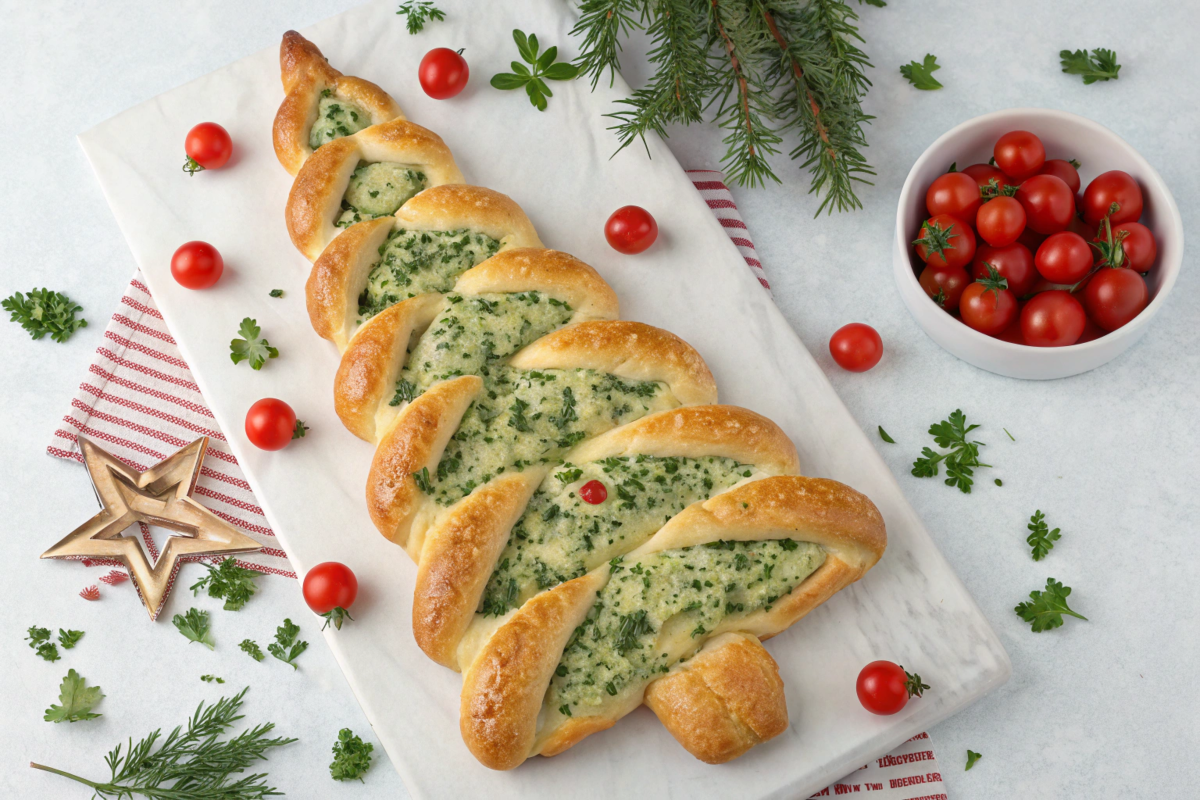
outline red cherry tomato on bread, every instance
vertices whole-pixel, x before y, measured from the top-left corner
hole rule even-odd
[[[943,174],[933,181],[926,193],[926,204],[930,216],[936,216],[940,214],[949,214],[969,224],[974,224],[977,212],[982,202],[980,191],[974,179],[963,173],[955,172]]]
[[[265,398],[253,404],[247,413],[245,424],[245,431],[248,439],[258,448],[271,451],[283,449],[292,440],[297,418],[291,407],[283,401],[275,398]]]
[[[1079,192],[1081,185],[1081,181],[1076,167],[1069,161],[1061,159],[1052,159],[1045,162],[1039,174],[1053,175],[1061,179],[1069,188],[1073,195]]]
[[[900,665],[887,661],[879,660],[870,663],[863,668],[856,681],[856,691],[859,699],[864,708],[874,714],[881,715],[889,715],[897,713],[905,707],[911,696],[919,696],[927,686],[922,685],[916,676],[910,676]]]
[[[1015,181],[1022,181],[1038,173],[1045,163],[1045,148],[1037,136],[1027,131],[1011,131],[1000,137],[995,146],[993,155],[996,165],[1009,177]]]
[[[1094,226],[1099,224],[1105,215],[1109,215],[1113,203],[1119,206],[1117,211],[1111,213],[1110,224],[1115,225],[1126,222],[1137,222],[1140,218],[1143,208],[1143,195],[1136,181],[1128,173],[1118,170],[1113,170],[1097,176],[1088,186],[1084,192],[1083,213],[1085,221]]]
[[[1086,323],[1086,316],[1082,304],[1068,292],[1060,290],[1052,290],[1039,293],[1029,300],[1021,311],[1020,320],[1021,331],[1026,344],[1039,347],[1057,347],[1075,344],[1083,333]]]
[[[1007,280],[1009,289],[1017,297],[1024,296],[1032,290],[1039,276],[1035,269],[1033,253],[1018,241],[1005,247],[998,247],[985,246],[978,249],[972,267],[972,276],[976,279],[988,277],[987,265],[991,266],[1003,277]]]
[[[1035,175],[1025,180],[1017,191],[1015,197],[1025,209],[1028,227],[1041,234],[1050,234],[1065,230],[1075,214],[1074,195],[1062,180],[1052,175]]]
[[[205,169],[218,169],[226,164],[232,154],[232,141],[227,131],[217,123],[205,122],[192,127],[185,139],[185,151],[188,160],[182,169],[192,174]]]
[[[946,214],[942,214],[930,218],[923,223],[917,239],[913,242],[918,256],[929,265],[941,268],[952,266],[964,267],[972,261],[976,247],[976,240],[972,228],[961,220]]]
[[[643,252],[653,244],[658,234],[658,226],[653,216],[643,208],[631,204],[617,209],[608,219],[605,226],[605,235],[609,244],[619,252],[626,254],[635,254]]]
[[[963,291],[971,282],[971,278],[963,267],[951,267],[941,268],[930,265],[926,265],[923,269],[919,279],[919,283],[929,297],[939,303],[942,308],[949,312],[957,311]],[[939,301],[939,292],[942,297]]]
[[[965,289],[960,302],[960,314],[963,321],[972,328],[986,334],[994,336],[1005,330],[1016,316],[1018,308],[1017,301],[1012,291],[992,285],[990,280],[980,280],[970,285]]]
[[[579,496],[586,502],[593,505],[597,505],[604,502],[607,498],[607,490],[604,484],[598,480],[591,480],[584,484],[579,490]]]
[[[180,285],[190,289],[202,289],[209,288],[217,282],[223,273],[223,259],[215,247],[203,241],[190,241],[180,246],[172,256],[170,268],[174,278]]]
[[[337,562],[323,562],[311,568],[305,576],[303,583],[303,597],[312,611],[326,618],[326,628],[331,622],[339,631],[344,619],[353,619],[347,611],[355,601],[358,589],[358,583],[354,572],[344,564]]]
[[[836,363],[844,369],[854,372],[864,372],[874,367],[881,359],[883,352],[882,339],[874,328],[862,323],[850,323],[837,330],[830,339],[829,346],[830,352]]]
[[[440,47],[429,51],[421,60],[418,73],[420,84],[427,95],[435,99],[449,99],[459,94],[465,87],[469,79],[469,66],[460,53],[448,48]]]
[[[1085,276],[1093,265],[1093,257],[1091,248],[1083,238],[1077,234],[1064,230],[1047,238],[1039,248],[1035,256],[1035,265],[1039,273],[1051,283],[1064,284],[1074,284]]]
[[[999,196],[982,205],[978,211],[976,221],[979,236],[990,245],[994,247],[1002,247],[1016,242],[1026,225],[1026,212],[1021,203],[1013,197]]]
[[[1139,273],[1147,272],[1153,264],[1157,256],[1157,246],[1153,235],[1146,226],[1136,222],[1127,222],[1112,227],[1114,241],[1122,234],[1124,234],[1121,244],[1125,254],[1125,266]]]
[[[1131,269],[1119,268],[1103,268],[1093,276],[1083,291],[1084,303],[1089,316],[1098,326],[1106,331],[1113,331],[1128,323],[1144,310],[1148,302],[1148,291],[1144,279]]]

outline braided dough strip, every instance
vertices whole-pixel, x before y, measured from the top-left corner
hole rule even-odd
[[[316,46],[295,31],[286,31],[280,46],[281,77],[286,96],[275,117],[273,128],[273,142],[278,161],[292,176],[296,175],[313,151],[309,143],[310,132],[317,119],[319,102],[323,92],[330,91],[334,97],[353,102],[370,114],[370,123],[374,125],[397,119],[405,119],[402,111],[392,98],[375,84],[359,78],[344,75],[332,67]]]
[[[484,764],[495,769],[512,769],[533,754],[556,755],[587,736],[609,727],[644,701],[644,691],[615,696],[599,713],[584,717],[567,717],[542,705],[549,684],[573,630],[583,622],[610,575],[606,564],[588,574],[538,594],[508,618],[473,654],[460,652],[460,661],[467,661],[460,713],[460,730],[469,749]],[[764,639],[781,632],[851,582],[858,580],[881,556],[886,546],[886,533],[881,514],[865,496],[833,480],[782,475],[753,481],[687,508],[667,523],[652,539],[626,557],[626,561],[652,553],[724,540],[753,541],[788,538],[818,544],[827,554],[821,566],[789,594],[775,602],[772,608],[729,619],[707,635],[738,631]],[[666,704],[659,706],[669,716]]]
[[[495,625],[476,613],[486,586],[509,540],[512,528],[525,511],[529,500],[548,472],[528,473],[521,482],[510,481],[492,491],[472,493],[448,510],[426,534],[420,556],[413,605],[413,631],[418,644],[432,660],[459,671],[458,647],[474,622],[487,629]],[[755,467],[755,477],[797,473],[800,467],[794,445],[772,421],[751,411],[733,406],[704,405],[683,407],[646,416],[587,441],[565,455],[564,460],[575,466],[612,457],[643,456],[700,458],[717,456]]]
[[[335,408],[344,425],[353,433],[366,441],[375,442],[376,432],[386,430],[400,409],[388,403],[411,347],[442,309],[442,295],[426,294],[399,303],[378,314],[356,332],[345,349],[334,383]],[[592,267],[568,254],[546,249],[518,248],[502,251],[462,274],[451,291],[455,294],[471,295],[536,291],[569,304],[572,309],[571,323],[591,320],[614,319],[619,315],[618,301],[614,292]]]

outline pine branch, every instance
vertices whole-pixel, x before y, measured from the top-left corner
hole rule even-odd
[[[609,71],[610,87],[619,64],[620,37],[642,28],[642,24],[634,18],[634,13],[641,2],[637,0],[582,0],[580,7],[581,17],[571,34],[584,36],[578,65],[583,74],[591,76],[593,91],[605,70]],[[645,20],[645,11],[643,7],[641,19]]]

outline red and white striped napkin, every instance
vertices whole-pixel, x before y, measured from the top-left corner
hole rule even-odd
[[[81,434],[100,442],[107,451],[136,469],[144,470],[202,435],[210,437],[209,453],[194,492],[206,507],[259,542],[263,550],[237,557],[238,563],[268,574],[297,577],[270,529],[237,462],[205,402],[139,273],[132,279],[108,325],[94,359],[47,451],[50,455],[82,461],[77,438]],[[946,794],[927,734],[921,733],[890,754],[867,764],[851,775],[812,796],[822,797],[865,792],[880,800],[945,800]],[[766,291],[771,292],[768,279],[722,174],[711,170],[689,170],[692,181]],[[159,554],[148,527],[142,523],[141,534],[149,557],[156,560]],[[112,567],[113,561],[95,560],[84,563]]]

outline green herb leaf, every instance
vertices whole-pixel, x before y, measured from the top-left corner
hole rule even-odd
[[[60,685],[59,705],[52,705],[44,712],[44,720],[57,723],[65,721],[72,722],[97,718],[102,715],[91,710],[104,696],[99,686],[86,687],[86,681],[74,669],[70,669]]]
[[[225,679],[209,674],[204,675],[200,676],[200,680],[207,683],[225,684]]]
[[[960,410],[956,410],[945,420],[930,426],[929,432],[939,447],[950,449],[945,453],[939,453],[928,447],[922,449],[921,457],[914,461],[911,474],[917,478],[937,476],[943,462],[946,469],[946,485],[957,487],[964,493],[971,493],[975,468],[992,466],[979,461],[979,447],[986,446],[981,442],[967,439],[968,435],[980,425],[966,425],[965,416]]]
[[[547,108],[548,98],[554,95],[543,80],[571,80],[579,74],[579,68],[567,62],[555,63],[558,52],[557,46],[552,46],[539,55],[537,38],[533,35],[526,36],[521,30],[514,30],[513,35],[519,54],[528,67],[516,61],[511,62],[512,73],[498,73],[490,78],[490,86],[500,90],[511,90],[524,87],[532,105],[542,112]]]
[[[374,748],[372,743],[365,743],[349,729],[343,728],[338,735],[338,740],[332,747],[334,759],[329,768],[333,779],[339,781],[358,779],[362,782],[362,776],[371,768],[371,754]]]
[[[278,350],[270,345],[266,338],[260,338],[261,330],[254,319],[247,317],[242,320],[239,329],[239,334],[242,338],[233,339],[230,344],[231,359],[235,365],[243,361],[248,361],[251,368],[255,370],[260,370],[267,360],[278,357]]]
[[[32,626],[27,631],[26,641],[29,641],[29,647],[35,650],[36,655],[49,662],[53,662],[60,659],[57,646],[49,640],[51,633],[49,629]]]
[[[255,641],[248,639],[244,639],[239,645],[240,649],[252,657],[255,661],[260,662],[264,660],[265,656]]]
[[[206,588],[210,597],[225,600],[224,610],[239,611],[256,591],[255,578],[261,574],[256,571],[238,566],[233,558],[226,558],[215,567],[206,564],[209,573],[190,587],[197,596],[202,589]]]
[[[290,619],[285,619],[283,625],[278,627],[275,637],[275,642],[268,646],[268,650],[273,656],[297,669],[294,659],[306,650],[309,642],[303,641],[296,641],[301,627],[292,623]]]
[[[920,64],[914,61],[900,67],[900,72],[912,85],[921,90],[935,90],[943,88],[942,84],[932,77],[932,73],[941,68],[936,62],[936,56],[928,53]]]
[[[63,294],[43,288],[30,291],[27,295],[17,292],[0,302],[0,307],[10,313],[10,321],[18,322],[36,341],[48,334],[54,342],[65,343],[77,329],[87,327],[87,320],[76,318],[75,313],[83,309]]]
[[[173,618],[173,623],[180,633],[192,642],[198,642],[213,650],[215,646],[209,627],[209,612],[194,608],[190,608],[185,615],[176,614]]]
[[[884,441],[888,443],[896,443],[894,439],[881,427],[883,426],[878,426],[878,431],[880,438]]]
[[[1092,50],[1090,54],[1085,50],[1063,50],[1059,53],[1063,72],[1082,76],[1083,83],[1087,85],[1100,81],[1105,81],[1118,79],[1121,65],[1117,63],[1117,55],[1114,51],[1101,48]]]
[[[269,292],[269,296],[273,298],[284,298],[284,290],[280,289],[274,289]]]
[[[1031,518],[1027,528],[1031,531],[1026,541],[1032,547],[1032,558],[1036,561],[1042,560],[1054,546],[1054,542],[1060,539],[1060,528],[1050,530],[1044,520],[1044,515],[1039,509]]]
[[[1071,610],[1066,601],[1072,590],[1052,578],[1048,578],[1045,590],[1041,591],[1035,590],[1030,593],[1031,602],[1023,602],[1015,607],[1015,613],[1025,621],[1031,623],[1033,632],[1041,632],[1063,626],[1063,614],[1087,621],[1087,618]]]
[[[428,495],[432,495],[433,491],[430,477],[428,467],[423,467],[419,472],[411,473],[419,489],[424,493]]]
[[[516,74],[504,73],[498,73],[491,78],[490,85],[497,89],[504,90],[508,90],[520,88],[525,85],[528,78]]]
[[[967,749],[967,759],[965,769],[964,771],[969,771],[982,756],[981,754]]]
[[[396,14],[406,16],[406,27],[409,34],[415,35],[423,30],[426,22],[434,20],[442,22],[445,18],[444,12],[436,7],[431,0],[412,0],[401,4]]]
[[[73,649],[84,635],[84,631],[69,630],[59,629],[58,636],[58,641],[64,649]]]

